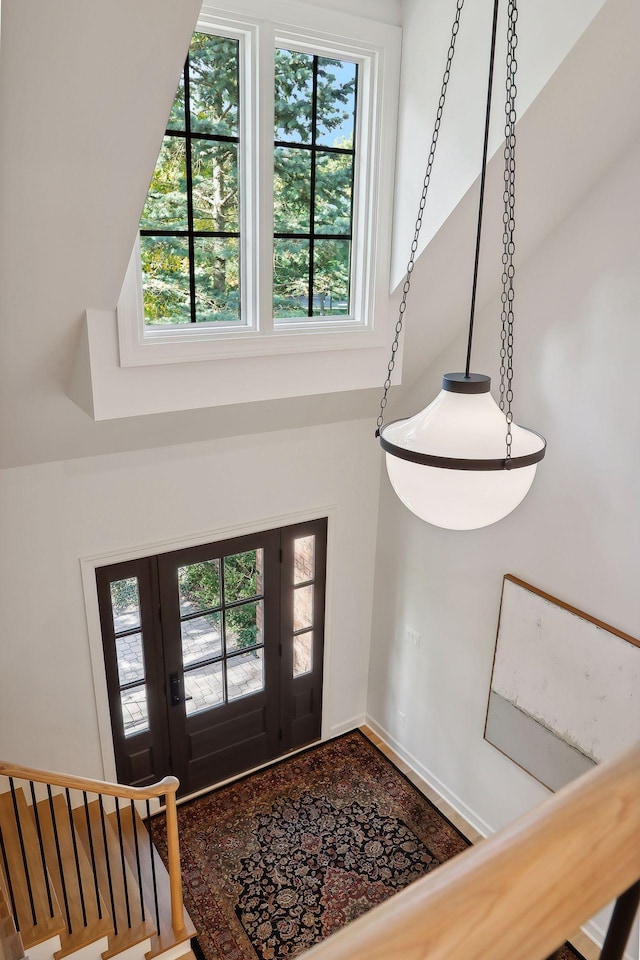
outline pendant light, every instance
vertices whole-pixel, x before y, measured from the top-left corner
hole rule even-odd
[[[494,1],[481,177],[466,365],[464,373],[448,373],[443,376],[442,390],[428,407],[411,418],[382,425],[418,246],[418,242],[464,1],[458,0],[411,251],[407,269],[376,432],[385,451],[388,476],[398,497],[415,515],[436,526],[452,529],[475,529],[494,523],[510,513],[523,500],[533,481],[537,464],[545,456],[546,444],[542,436],[513,422],[513,370],[515,178],[517,0],[508,0],[506,101],[505,105],[504,190],[499,403],[492,399],[489,376],[471,372],[471,356],[486,173],[499,0]]]

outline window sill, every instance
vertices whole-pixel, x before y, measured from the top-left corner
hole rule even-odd
[[[309,344],[312,335],[302,337],[304,352],[265,353],[264,342],[280,343],[279,336],[261,340],[259,354],[212,359],[203,359],[198,349],[198,363],[156,362],[125,367],[120,361],[116,312],[87,309],[68,392],[71,399],[96,421],[119,419],[137,416],[356,390],[379,387],[384,377],[388,360],[388,344],[376,344],[369,330],[346,335],[358,337],[357,345],[345,350],[344,333],[339,338],[339,349],[323,348],[310,351]],[[402,369],[399,357],[396,370]]]

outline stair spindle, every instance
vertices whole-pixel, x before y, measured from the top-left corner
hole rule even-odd
[[[55,844],[57,860],[63,896],[63,900],[68,931],[70,935],[73,933],[65,878],[56,818],[52,792],[51,785],[47,784],[47,792]]]
[[[140,857],[138,835],[137,820],[137,816],[134,799],[130,799],[131,815],[131,821],[133,830],[135,854],[137,873],[137,880],[140,893],[141,915],[143,923],[146,919],[145,912],[145,908]]]
[[[70,829],[78,884],[83,922],[83,926],[87,927],[87,916],[83,884],[78,851],[77,839],[74,825],[70,791],[67,787],[65,790]]]
[[[109,890],[111,910],[111,915],[115,936],[118,936],[118,928],[115,904],[111,868],[108,847],[106,827],[104,809],[102,795],[98,794],[98,799],[101,823],[105,860]]]
[[[46,858],[41,829],[40,818],[37,805],[34,782],[29,780],[33,812],[36,828],[46,892],[48,903],[50,917],[53,918],[55,914],[52,897],[49,874],[46,864]]]
[[[128,927],[131,928],[131,915],[128,885],[126,871],[126,860],[125,855],[120,811],[119,798],[115,798],[116,804],[116,816],[119,840],[121,863],[127,918]]]
[[[0,828],[0,853],[2,857],[5,878],[6,878],[15,928],[19,933],[20,927],[11,877],[2,830]]]
[[[29,867],[27,859],[22,827],[18,806],[14,780],[14,777],[9,777],[9,782],[13,805],[16,827],[18,835],[28,894],[29,898],[31,913],[34,927],[37,926],[37,919],[32,887]]]
[[[150,840],[149,846],[150,852],[151,867],[154,902],[157,930],[160,931],[160,920],[156,874],[154,854],[154,849],[151,828],[151,819],[150,802],[147,798],[146,803],[146,825]]]
[[[103,919],[102,907],[99,886],[94,845],[92,831],[91,821],[88,802],[87,791],[83,791],[83,797],[88,840],[91,863],[92,871],[93,875],[97,910],[99,920]]]

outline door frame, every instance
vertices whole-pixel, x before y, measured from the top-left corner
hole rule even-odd
[[[326,706],[332,666],[334,646],[333,612],[334,545],[338,511],[336,503],[282,515],[270,516],[242,524],[211,529],[186,537],[140,544],[123,549],[80,558],[80,567],[84,598],[90,659],[96,707],[96,716],[102,760],[102,778],[111,782],[117,782],[115,754],[98,598],[95,570],[99,567],[126,561],[141,559],[176,550],[203,545],[214,541],[261,533],[266,530],[327,518],[326,592],[325,603],[323,665],[322,723],[321,740],[326,740],[332,733],[332,718],[327,716]]]

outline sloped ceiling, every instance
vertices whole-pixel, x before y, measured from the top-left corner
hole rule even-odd
[[[635,0],[608,0],[517,124],[517,263],[522,264],[607,170],[637,139],[640,132],[640,59],[638,43],[640,36],[640,4]],[[403,391],[407,391],[468,323],[478,200],[478,181],[467,192],[421,256],[414,276],[404,335]],[[490,300],[498,288],[501,275],[503,161],[500,149],[489,164],[485,200],[478,297],[480,306]],[[464,367],[465,356],[460,356],[460,367]],[[499,321],[496,316],[496,344]]]
[[[55,0],[3,0],[0,67],[0,466],[12,466],[354,418],[376,416],[377,390],[95,423],[65,395],[84,308],[115,308],[138,219],[200,0]],[[636,0],[609,0],[568,58],[525,117],[521,131],[520,251],[534,247],[621,149],[631,128],[638,129],[637,58],[632,48],[638,34]],[[476,204],[471,193],[464,198],[433,240],[416,268],[414,302],[428,301],[429,325],[408,323],[405,382],[409,386],[465,321],[463,266],[470,262],[467,239]],[[491,290],[493,271],[483,271],[481,292]],[[499,169],[495,168],[491,190],[499,189]]]

